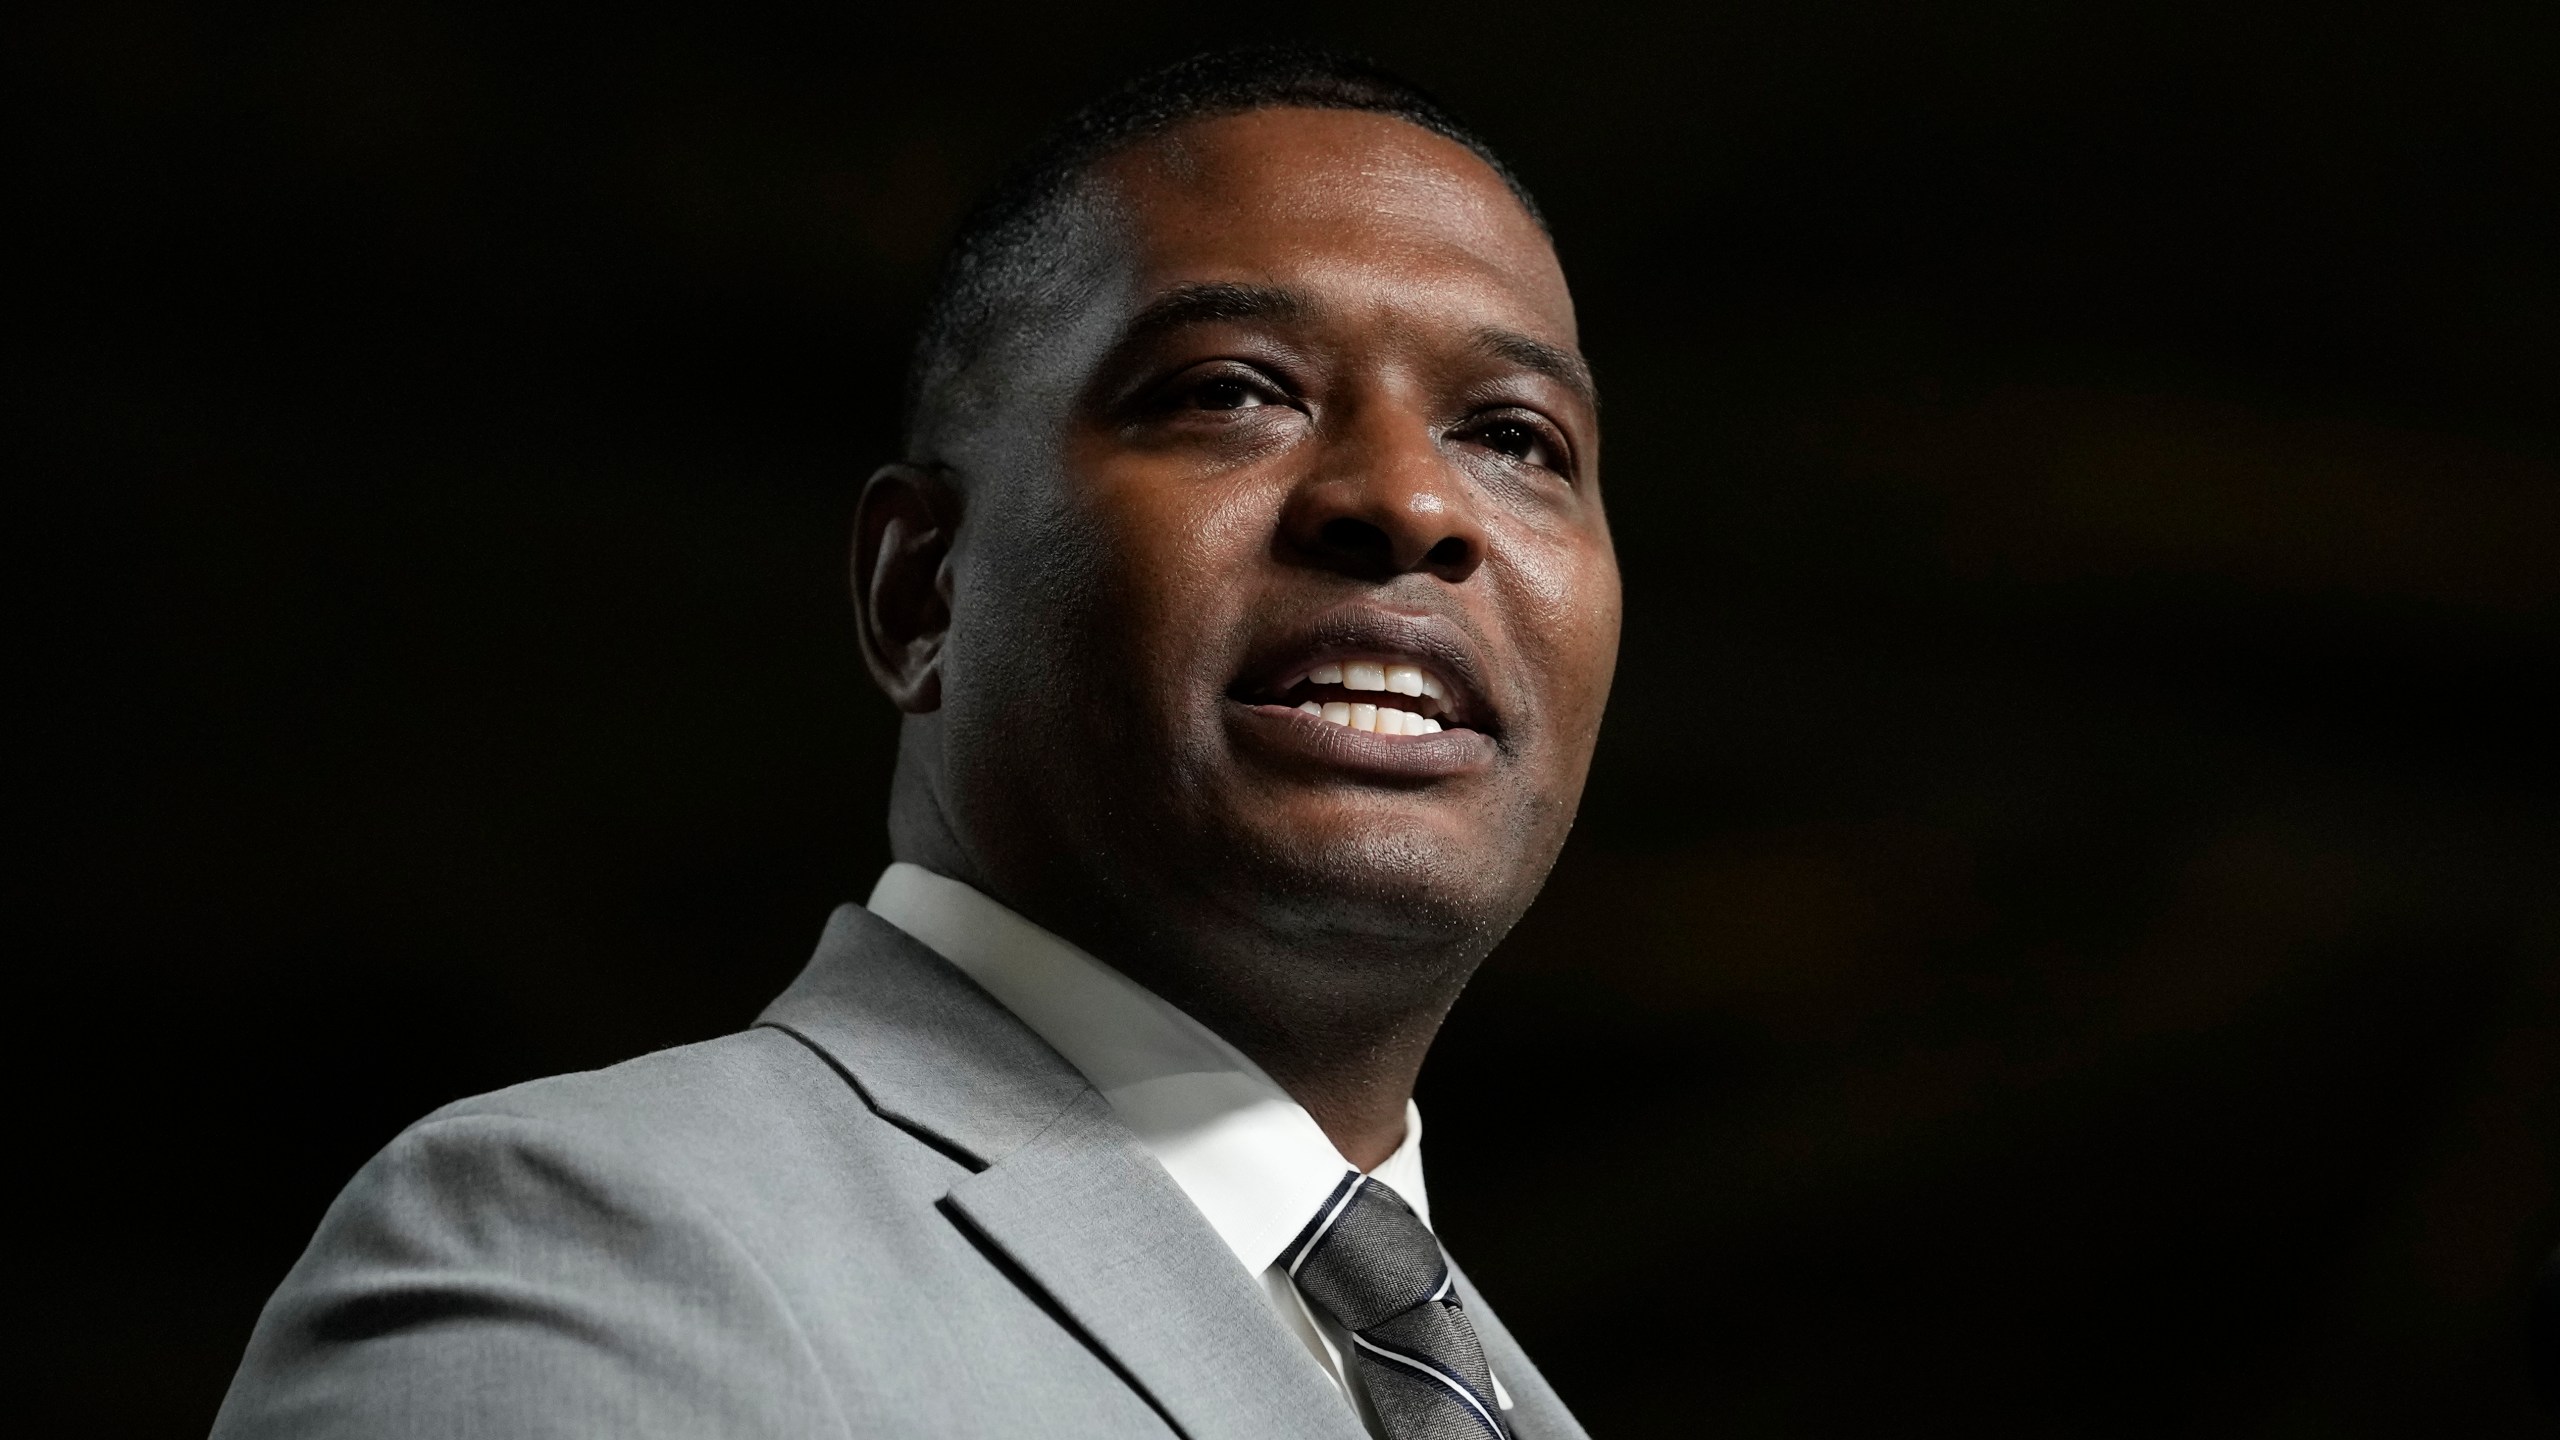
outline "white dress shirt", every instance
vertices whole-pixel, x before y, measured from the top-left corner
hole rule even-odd
[[[1274,1263],[1352,1167],[1307,1112],[1254,1062],[1196,1020],[1094,957],[961,882],[901,861],[887,868],[867,901],[868,910],[921,942],[970,976],[1089,1079],[1263,1288],[1266,1302],[1309,1351],[1375,1435],[1380,1430],[1358,1387],[1346,1383],[1347,1333],[1306,1304],[1285,1271]],[[1420,1161],[1420,1112],[1408,1100],[1404,1140],[1391,1156],[1368,1173],[1402,1197],[1428,1227],[1431,1214]],[[1496,1380],[1498,1403],[1512,1407]]]

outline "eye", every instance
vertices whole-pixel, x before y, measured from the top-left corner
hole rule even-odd
[[[1566,472],[1566,452],[1561,440],[1543,425],[1523,417],[1498,415],[1484,420],[1467,432],[1465,438],[1513,461],[1536,466],[1561,474]]]
[[[1281,403],[1281,398],[1271,383],[1253,375],[1227,370],[1209,372],[1179,388],[1173,397],[1176,407],[1207,411],[1234,411]]]
[[[1287,420],[1304,412],[1307,406],[1283,375],[1254,362],[1233,358],[1211,358],[1163,375],[1125,399],[1121,423],[1140,427],[1170,442],[1188,440],[1221,444],[1273,442],[1283,433]]]

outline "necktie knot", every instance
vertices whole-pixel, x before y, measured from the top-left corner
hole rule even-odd
[[[1303,1296],[1352,1334],[1355,1374],[1392,1440],[1506,1440],[1480,1341],[1455,1294],[1449,1267],[1435,1236],[1394,1189],[1355,1173],[1347,1176],[1280,1258]]]
[[[1349,1330],[1359,1332],[1438,1297],[1448,1284],[1448,1269],[1438,1241],[1402,1197],[1385,1184],[1363,1177],[1349,1176],[1283,1257],[1301,1291]]]

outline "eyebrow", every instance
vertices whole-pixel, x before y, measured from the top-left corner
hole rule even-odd
[[[1261,320],[1291,321],[1304,318],[1314,307],[1299,292],[1279,287],[1213,282],[1178,286],[1155,298],[1137,312],[1124,328],[1119,344],[1124,348],[1189,325],[1214,321]]]
[[[1594,412],[1600,408],[1596,382],[1586,361],[1577,352],[1514,332],[1489,328],[1478,331],[1475,344],[1482,352],[1546,376],[1567,387]]]
[[[1153,338],[1190,325],[1218,321],[1294,321],[1306,318],[1318,307],[1306,296],[1290,288],[1222,282],[1205,282],[1174,287],[1144,305],[1125,326],[1114,349],[1127,350]],[[1511,331],[1489,327],[1478,330],[1473,342],[1481,353],[1544,375],[1565,386],[1595,412],[1599,405],[1596,383],[1587,362],[1575,351]]]

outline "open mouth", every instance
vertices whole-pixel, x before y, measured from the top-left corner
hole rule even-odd
[[[1462,710],[1463,692],[1426,666],[1407,659],[1381,658],[1325,661],[1312,665],[1263,692],[1241,697],[1251,703],[1286,707],[1319,721],[1381,736],[1425,736],[1467,727]]]

